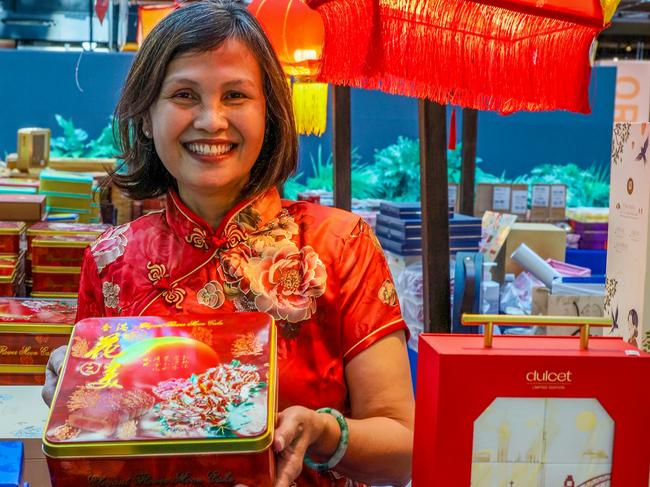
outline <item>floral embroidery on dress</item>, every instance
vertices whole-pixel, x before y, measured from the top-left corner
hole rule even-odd
[[[251,291],[254,295],[255,306],[259,311],[271,313],[276,319],[285,320],[290,323],[294,323],[308,319],[316,312],[316,299],[324,294],[326,287],[326,270],[318,255],[311,246],[306,246],[299,250],[295,244],[285,245],[267,248],[261,256],[253,258],[245,268],[245,277],[249,281]]]
[[[392,281],[387,278],[382,284],[378,292],[378,297],[380,301],[384,304],[391,306],[396,306],[398,302],[398,298],[396,290]]]
[[[238,223],[247,231],[255,231],[258,227],[262,219],[261,215],[251,204],[239,211],[234,220]]]
[[[147,265],[147,269],[149,270],[147,278],[156,286],[160,281],[166,277],[166,268],[164,264],[154,264],[148,261]]]
[[[187,292],[182,288],[178,287],[178,283],[172,282],[167,274],[166,266],[163,264],[154,264],[148,261],[147,265],[148,273],[148,278],[155,287],[163,291],[161,294],[167,304],[175,306],[178,310],[182,309],[182,303]]]
[[[211,281],[202,286],[204,287],[197,292],[197,299],[198,303],[213,309],[221,307],[226,299],[222,285],[217,281]]]
[[[102,286],[102,292],[104,299],[104,303],[105,307],[110,308],[117,308],[119,303],[119,298],[120,286],[116,284],[109,282],[104,282]]]
[[[224,231],[225,241],[227,245],[227,248],[233,248],[241,242],[246,239],[246,233],[244,228],[237,223],[231,222],[226,227]]]
[[[186,241],[195,247],[206,250],[208,250],[209,246],[207,240],[207,234],[202,228],[195,227],[190,235],[186,236],[185,239]]]
[[[101,273],[103,269],[124,254],[128,241],[127,237],[124,235],[129,228],[129,223],[111,229],[91,245],[91,252],[96,263],[99,272]]]
[[[166,303],[170,305],[174,305],[176,309],[181,310],[182,308],[182,303],[185,297],[186,292],[183,288],[179,287],[178,288],[175,282],[168,290],[164,291],[162,295]]]

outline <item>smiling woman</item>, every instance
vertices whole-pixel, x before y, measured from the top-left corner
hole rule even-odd
[[[150,109],[143,123],[144,133],[150,133],[157,153],[164,166],[174,178],[180,198],[214,227],[237,201],[249,181],[249,175],[260,153],[264,141],[266,110],[263,77],[259,63],[245,43],[231,38],[215,49],[199,53],[188,53],[178,56],[169,64],[160,94]]]
[[[161,316],[223,312],[260,311],[272,315],[278,328],[278,418],[273,443],[278,458],[275,486],[358,487],[367,484],[404,485],[410,477],[414,404],[405,342],[407,333],[388,266],[371,228],[355,214],[314,204],[281,200],[277,189],[296,167],[297,141],[288,86],[279,63],[259,24],[239,1],[213,0],[188,3],[161,21],[146,38],[131,68],[116,112],[127,175],[112,175],[117,185],[136,200],[166,193],[167,207],[104,233],[84,254],[76,320],[108,316]],[[62,359],[60,350],[51,355],[43,396],[50,401]]]

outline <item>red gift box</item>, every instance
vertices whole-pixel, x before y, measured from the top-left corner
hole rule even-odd
[[[23,298],[4,298],[0,299],[0,384],[43,384],[45,367],[51,353],[54,349],[68,343],[76,313],[76,303],[72,301],[48,301]]]
[[[650,426],[641,413],[650,409],[650,389],[644,386],[650,376],[650,356],[623,342],[620,338],[599,337],[590,339],[588,350],[581,350],[576,337],[509,336],[495,337],[492,348],[485,348],[483,336],[422,334],[419,340],[419,351],[413,477],[413,487],[448,486],[490,487],[495,486],[531,486],[550,487],[603,485],[621,487],[647,487],[649,478],[650,451],[644,443],[650,435]]]
[[[32,293],[47,293],[51,294],[58,293],[78,293],[80,278],[80,267],[53,267],[47,266],[39,267],[32,265]]]
[[[19,221],[0,221],[0,254],[18,254],[20,251],[20,243],[21,237],[25,230],[26,226],[25,222]]]
[[[271,447],[275,422],[277,381],[276,368],[276,335],[273,317],[263,313],[238,313],[172,318],[151,317],[86,318],[75,325],[44,435],[44,448],[54,487],[79,487],[155,485],[179,486],[190,485],[246,485],[252,487],[272,487],[276,462]]]
[[[46,266],[63,267],[81,267],[82,262],[85,249],[93,243],[96,239],[96,235],[90,234],[73,235],[61,234],[59,235],[49,235],[40,237],[36,237],[31,240],[31,252],[32,256],[31,263],[34,267]]]

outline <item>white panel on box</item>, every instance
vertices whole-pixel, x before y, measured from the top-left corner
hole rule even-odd
[[[544,487],[543,480],[543,466],[539,464],[519,463],[472,463],[472,474],[471,487],[540,487]]]
[[[614,322],[612,334],[619,335],[630,344],[650,351],[650,275],[648,267],[650,252],[649,230],[650,224],[650,151],[648,147],[650,138],[650,128],[648,123],[615,123],[612,153],[609,220],[605,314],[611,316]]]
[[[548,398],[546,402],[545,437],[545,451],[544,458],[546,464],[612,464],[614,427],[614,422],[597,400],[589,398]]]
[[[545,409],[545,402],[537,398],[497,398],[491,404],[474,422],[473,455],[473,462],[500,463],[507,462],[542,463],[543,432]]]
[[[611,484],[611,464],[588,465],[580,464],[547,464],[544,468],[544,480],[543,487],[581,487],[598,486],[609,487]]]

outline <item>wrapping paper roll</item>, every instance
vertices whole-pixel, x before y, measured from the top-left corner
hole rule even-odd
[[[545,261],[536,253],[526,245],[522,243],[512,254],[511,258],[533,275],[544,283],[547,288],[552,289],[553,279],[561,277],[561,274]]]

